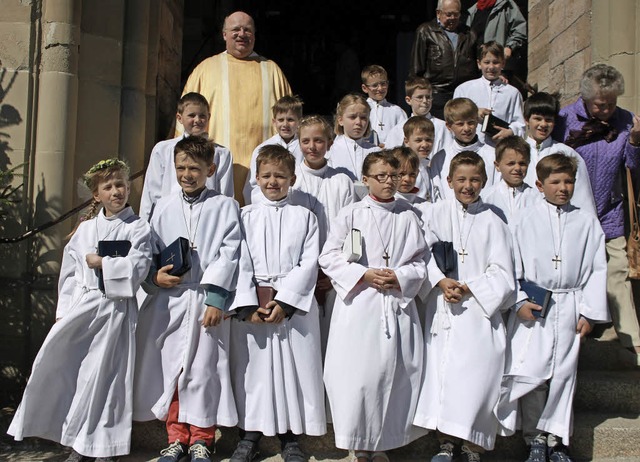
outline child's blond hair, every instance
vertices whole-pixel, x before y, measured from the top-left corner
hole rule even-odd
[[[370,112],[370,107],[364,96],[355,93],[351,93],[344,96],[337,105],[335,122],[334,127],[334,131],[336,135],[344,135],[344,128],[339,123],[339,118],[343,116],[349,106],[359,104],[364,106],[368,115]],[[368,122],[366,130],[363,136],[366,138],[371,132],[370,124]]]
[[[478,107],[470,98],[454,98],[445,103],[444,112],[445,122],[448,124],[452,124],[457,121],[472,119],[476,120],[478,115]]]

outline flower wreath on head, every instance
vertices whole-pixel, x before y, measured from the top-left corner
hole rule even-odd
[[[109,159],[101,160],[90,168],[83,176],[83,181],[88,188],[90,185],[90,180],[89,176],[101,170],[109,168],[116,166],[128,172],[129,168],[127,164],[123,161],[117,158],[111,158]]]

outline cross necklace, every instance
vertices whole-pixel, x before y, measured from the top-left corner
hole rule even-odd
[[[470,222],[468,231],[463,243],[464,227],[465,223],[468,212],[468,208],[463,208],[462,212],[463,216],[462,219],[462,223],[460,224],[458,216],[458,210],[455,211],[456,215],[456,219],[458,223],[459,233],[459,237],[460,249],[457,254],[461,257],[461,263],[465,263],[465,256],[469,255],[466,251],[466,246],[467,246],[472,227],[475,220],[476,214],[473,214]]]
[[[382,257],[385,261],[386,267],[389,267],[389,262],[391,257],[389,253],[389,247],[394,233],[395,227],[395,221],[396,215],[392,213],[392,225],[391,234],[388,239],[386,245],[383,239],[381,231],[372,209],[371,207],[367,207],[369,210],[380,239],[380,241],[383,247],[383,253]]]
[[[111,228],[104,237],[100,238],[100,235],[98,229],[98,222],[100,215],[104,211],[100,211],[94,220],[95,224],[96,232],[97,242],[104,241],[120,227],[125,221],[118,219],[118,224]],[[95,250],[97,253],[98,249],[98,245],[96,242]],[[108,225],[113,222],[109,220],[106,220]]]
[[[548,213],[551,230],[552,241],[554,254],[555,256],[551,260],[554,265],[555,270],[558,270],[558,266],[562,261],[560,256],[563,237],[566,226],[566,219],[565,222],[565,226],[562,226],[562,222],[561,207],[557,206],[556,208],[558,221],[558,229],[559,241],[556,249],[555,232],[552,221],[551,215],[551,211],[549,209]]]
[[[377,101],[376,106],[376,118],[378,121],[377,126],[379,127],[380,131],[384,131],[385,124],[384,124],[380,115],[380,114],[379,110],[381,106]],[[384,115],[384,111],[383,109],[383,113]]]
[[[181,191],[183,201],[181,203],[181,208],[183,216],[188,239],[190,244],[190,250],[196,250],[195,241],[196,236],[204,204],[201,205],[195,225],[195,228],[193,228],[192,217],[192,212],[193,206],[200,196],[192,197],[186,195]],[[185,202],[189,204],[189,220],[187,221],[185,210]],[[193,229],[193,235],[191,234]]]

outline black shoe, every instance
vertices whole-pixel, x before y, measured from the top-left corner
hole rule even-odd
[[[250,462],[257,456],[258,452],[258,448],[257,444],[250,441],[245,440],[241,440],[238,444],[233,454],[230,459],[230,462]]]
[[[291,442],[286,445],[282,451],[281,457],[283,458],[284,462],[307,462],[308,458],[301,449],[297,442]]]
[[[549,448],[548,453],[548,460],[551,462],[573,462],[573,459],[570,457],[567,446],[560,444]]]
[[[547,462],[547,446],[546,442],[537,440],[533,440],[529,448],[529,456],[526,462]]]
[[[177,462],[183,457],[187,455],[187,446],[178,440],[171,444],[165,449],[160,452],[161,456],[156,462]]]

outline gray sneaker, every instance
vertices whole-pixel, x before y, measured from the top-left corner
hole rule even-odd
[[[192,444],[189,449],[189,453],[191,458],[191,462],[210,462],[210,457],[209,457],[211,453],[207,447],[204,441],[199,440]]]
[[[533,440],[529,448],[529,456],[526,462],[547,462],[547,446],[546,442],[538,440]]]
[[[462,445],[461,450],[461,456],[460,458],[462,462],[480,462],[481,460],[480,453],[473,451],[465,445]]]
[[[436,455],[432,457],[431,462],[452,462],[453,458],[454,444],[450,442],[445,442],[440,445],[440,452],[436,454]]]
[[[177,462],[183,457],[187,455],[187,446],[179,441],[181,440],[177,440],[171,444],[160,452],[161,456],[156,462]]]

